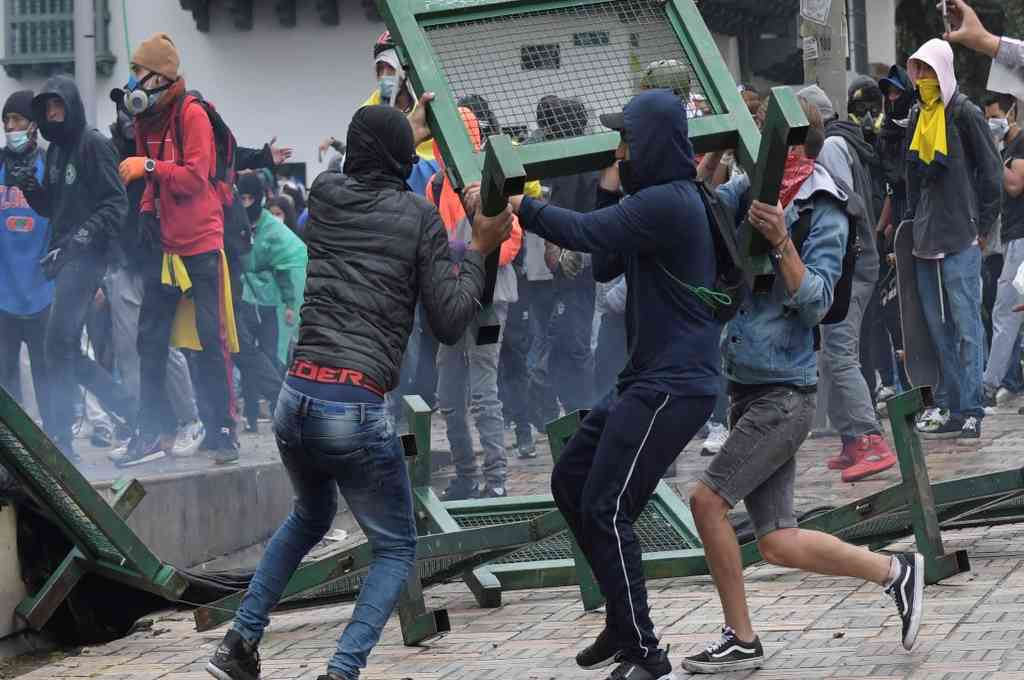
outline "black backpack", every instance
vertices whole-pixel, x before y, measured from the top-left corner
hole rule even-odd
[[[178,143],[177,156],[179,164],[183,162],[184,155],[183,112],[190,98],[201,106],[209,118],[213,132],[216,156],[216,161],[210,179],[221,198],[224,211],[224,244],[226,254],[230,257],[245,255],[251,251],[253,243],[253,228],[241,203],[235,186],[236,174],[234,166],[237,148],[236,140],[231,130],[212,103],[206,101],[198,91],[190,91],[179,104],[174,117],[176,132],[175,137]]]
[[[842,272],[834,288],[832,305],[819,325],[833,325],[844,321],[848,313],[852,294],[852,286],[857,260],[862,248],[858,235],[863,222],[868,222],[867,209],[862,199],[841,178],[833,177],[833,182],[848,196],[847,201],[843,206],[848,218],[848,238],[842,262]],[[800,218],[792,233],[792,240],[797,252],[802,252],[802,248],[810,232],[813,210],[806,210],[801,213]]]
[[[733,319],[749,292],[748,280],[742,266],[736,230],[735,213],[721,201],[715,191],[701,181],[695,183],[705,208],[711,230],[716,262],[715,291],[729,298],[728,304],[721,297],[713,306],[716,319],[724,324]]]

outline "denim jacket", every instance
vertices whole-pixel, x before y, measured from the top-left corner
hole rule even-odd
[[[724,371],[730,381],[746,385],[777,384],[811,387],[817,384],[817,368],[814,347],[814,329],[831,307],[834,288],[840,277],[849,229],[847,216],[840,201],[845,202],[846,197],[821,165],[816,164],[812,175],[804,184],[784,215],[791,232],[803,211],[813,210],[810,232],[801,249],[801,256],[806,272],[798,290],[790,297],[780,274],[776,276],[771,293],[750,294],[742,305],[738,314],[727,326],[722,345]],[[719,198],[735,210],[739,220],[749,204],[749,178],[740,175],[718,189]]]

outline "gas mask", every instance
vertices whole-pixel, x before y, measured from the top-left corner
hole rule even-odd
[[[28,146],[31,139],[33,129],[30,125],[28,129],[20,131],[6,132],[6,149],[14,153],[22,153]]]
[[[159,87],[152,89],[145,89],[145,83],[158,74],[152,72],[139,81],[133,74],[123,90],[122,101],[124,109],[132,116],[139,116],[144,114],[152,108],[159,100],[162,94],[172,86],[175,81],[170,81]]]

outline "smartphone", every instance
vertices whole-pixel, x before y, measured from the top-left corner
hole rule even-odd
[[[944,28],[946,33],[950,33],[952,29],[951,23],[948,10],[948,0],[941,0],[941,8],[943,20]]]

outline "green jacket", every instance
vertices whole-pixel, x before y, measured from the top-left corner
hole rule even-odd
[[[244,283],[243,301],[264,306],[283,306],[298,311],[302,301],[307,262],[307,248],[300,238],[267,210],[263,210],[254,230],[254,242],[251,252],[243,258],[244,269],[242,278]]]

